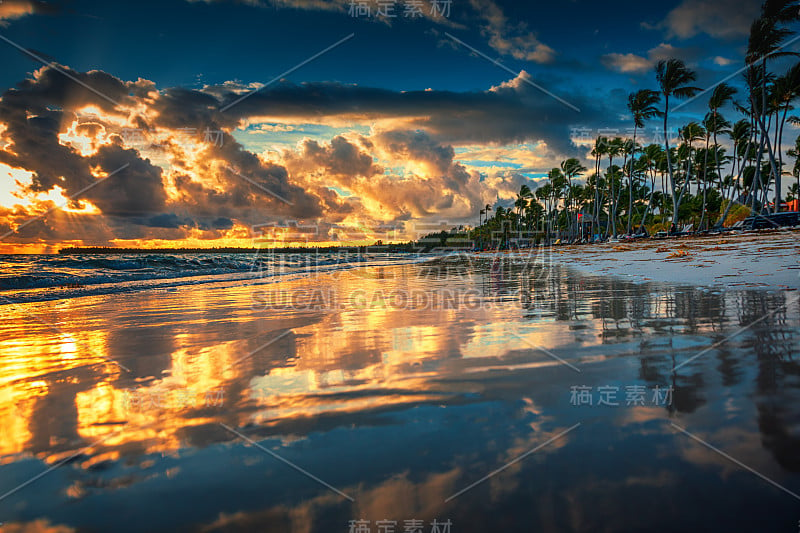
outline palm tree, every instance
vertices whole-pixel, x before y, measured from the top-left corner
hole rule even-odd
[[[783,75],[776,78],[773,87],[773,96],[775,101],[776,115],[783,111],[780,120],[776,120],[776,128],[777,132],[776,137],[775,144],[777,151],[777,165],[778,175],[776,183],[775,212],[779,211],[781,179],[783,171],[783,155],[780,149],[782,143],[784,126],[787,119],[788,112],[792,109],[791,102],[800,95],[800,63],[796,63]]]
[[[622,179],[626,171],[632,178],[633,169],[632,165],[634,160],[632,156],[635,151],[635,148],[633,140],[620,138],[621,146],[621,152],[623,156],[623,162],[621,170],[620,177],[613,204],[613,214],[612,219],[616,221],[618,217],[622,195],[626,188],[622,183]]]
[[[528,206],[528,202],[527,198],[519,194],[518,195],[514,202],[514,207],[516,208],[518,217],[517,222],[521,219],[522,213]],[[519,230],[518,223],[515,229]]]
[[[666,60],[660,60],[656,66],[656,78],[664,99],[663,125],[664,129],[665,150],[667,161],[667,166],[672,194],[673,205],[672,224],[675,224],[679,209],[680,199],[677,194],[669,147],[668,118],[670,97],[683,99],[694,96],[701,89],[688,85],[696,80],[696,73],[686,67],[683,61],[674,58]]]
[[[795,188],[800,189],[800,136],[799,134],[795,141],[795,147],[787,152],[788,155],[795,158],[795,162],[792,170],[792,174],[795,178],[796,182],[794,185]]]
[[[574,158],[569,158],[561,163],[560,167],[564,177],[566,178],[567,186],[568,190],[571,191],[573,184],[573,179],[577,178],[588,169],[582,165],[578,159]],[[567,194],[566,211],[569,223],[570,238],[573,238],[573,228],[572,219],[570,213],[572,194]]]
[[[550,239],[552,216],[552,210],[553,208],[552,203],[554,195],[553,190],[554,188],[552,183],[548,182],[537,188],[535,192],[535,196],[544,203],[544,217],[543,224],[547,243],[549,244]]]
[[[650,194],[645,211],[641,219],[640,226],[644,226],[646,222],[646,219],[652,207],[655,194],[655,175],[661,161],[664,157],[664,153],[660,146],[656,144],[651,144],[644,148],[642,158],[646,171],[650,173]]]
[[[490,204],[486,204],[485,208],[479,211],[479,223],[478,228],[479,232],[478,233],[480,241],[480,246],[482,249],[482,239],[483,231],[481,230],[482,222],[482,215],[486,214],[486,220],[482,223],[488,224],[489,220],[489,212],[492,208]]]
[[[655,117],[660,116],[661,112],[656,106],[660,101],[661,95],[656,91],[644,89],[628,95],[628,108],[632,115],[634,120],[634,126],[633,141],[634,151],[631,158],[635,158],[637,129],[645,127],[645,120]],[[631,218],[633,202],[633,194],[629,194],[629,203],[627,233],[631,234],[632,229]],[[632,190],[632,172],[629,172],[629,189]]]
[[[593,189],[594,195],[594,206],[591,227],[592,239],[595,233],[595,223],[599,220],[600,212],[599,208],[600,202],[599,194],[600,188],[600,171],[601,159],[607,153],[609,141],[605,136],[599,136],[595,141],[595,145],[590,154],[595,157],[595,177]]]
[[[745,62],[753,69],[748,75],[751,86],[751,108],[761,133],[761,144],[766,146],[770,162],[771,173],[774,177],[776,186],[775,195],[775,211],[779,210],[781,172],[777,167],[774,150],[769,138],[768,128],[766,123],[767,107],[767,84],[770,77],[767,68],[767,60],[788,55],[797,55],[790,52],[782,51],[785,39],[789,37],[792,33],[788,28],[781,27],[781,23],[793,21],[798,19],[798,11],[795,2],[783,0],[769,0],[762,5],[762,16],[752,23]],[[756,165],[756,182],[760,181],[761,166],[759,161]],[[753,86],[756,81],[760,82],[760,91],[752,91]],[[760,107],[757,100],[760,95]],[[755,205],[755,197],[752,204]]]
[[[737,90],[725,83],[721,83],[715,87],[709,100],[708,104],[710,120],[708,116],[704,124],[706,131],[712,133],[713,137],[713,145],[718,146],[717,134],[726,132],[730,125],[722,116],[719,111],[724,105],[731,101]],[[715,169],[719,170],[719,160],[715,158]]]
[[[737,199],[741,191],[740,182],[745,162],[750,152],[753,152],[752,134],[752,130],[750,121],[743,119],[736,122],[731,129],[729,135],[733,143],[733,162],[731,170],[731,176],[737,176],[732,182],[731,195],[730,200]],[[727,194],[722,195],[727,199]],[[721,225],[719,221],[717,225]]]
[[[750,138],[750,125],[749,121],[745,119],[742,119],[733,124],[729,134],[733,143],[733,150],[735,159],[733,168],[731,169],[733,173],[736,173],[741,164],[739,154],[744,151],[740,149],[745,146],[746,141]]]
[[[558,203],[562,198],[566,201],[566,197],[565,190],[567,186],[567,181],[560,168],[553,168],[548,174],[549,183],[551,186],[550,193],[551,191],[551,218],[555,223],[555,229],[559,231],[558,220],[559,215],[558,210]]]
[[[523,210],[526,215],[529,214],[531,204],[534,203],[533,194],[530,188],[527,184],[522,184],[514,204],[517,209],[520,216],[520,220],[524,220],[527,224],[528,220],[527,216],[523,216]]]
[[[620,168],[613,165],[614,158],[622,153],[624,149],[624,145],[623,141],[620,137],[616,137],[607,143],[606,154],[609,160],[609,167],[607,171],[607,179],[609,190],[609,197],[608,224],[606,234],[607,238],[611,236],[613,230],[613,235],[616,236],[616,225],[614,215],[616,211],[615,204],[616,197],[615,192],[615,183],[616,171]]]
[[[736,89],[724,83],[722,83],[716,86],[708,102],[709,111],[703,122],[706,133],[706,139],[703,169],[703,202],[701,219],[699,227],[702,227],[705,221],[707,198],[708,166],[708,161],[709,143],[713,136],[714,167],[717,178],[718,176],[720,192],[722,188],[722,181],[719,160],[719,146],[717,140],[717,134],[727,132],[730,127],[730,123],[722,117],[719,111],[727,102],[731,101],[736,92]]]
[[[694,142],[702,140],[706,135],[704,128],[696,122],[692,121],[682,128],[679,132],[680,137],[686,147],[686,172],[684,185],[681,191],[681,196],[687,191],[691,182],[692,174],[692,170],[696,163],[693,158]],[[698,192],[700,188],[700,173],[698,169],[696,177]]]

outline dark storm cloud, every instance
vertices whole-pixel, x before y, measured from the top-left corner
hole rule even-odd
[[[455,153],[452,146],[444,146],[436,142],[422,131],[390,131],[378,134],[378,139],[394,156],[406,157],[429,162],[438,172],[446,172],[452,163]]]
[[[327,146],[315,140],[305,139],[302,143],[297,154],[287,153],[286,157],[303,167],[310,163],[317,167],[323,168],[328,174],[342,176],[369,176],[384,172],[382,168],[374,163],[373,157],[358,146],[340,135],[333,138]]]
[[[112,111],[117,104],[132,103],[128,97],[129,87],[117,78],[102,71],[94,70],[86,72],[80,72],[61,65],[44,67],[36,72],[33,78],[26,79],[18,84],[17,93],[25,99],[25,104],[29,106],[56,106],[66,109],[75,109],[88,105],[94,105],[106,111]],[[4,94],[3,99],[13,98],[13,88]]]
[[[7,128],[4,136],[10,143],[8,147],[0,152],[0,161],[14,167],[27,169],[34,173],[31,191],[47,191],[58,185],[67,190],[72,189],[76,191],[87,184],[91,178],[86,162],[81,156],[59,142],[58,136],[62,123],[74,121],[74,114],[67,112],[49,110],[43,106],[27,104],[18,91],[11,93],[7,92],[0,102],[0,120]]]
[[[99,167],[108,174],[116,173],[84,193],[80,196],[89,200],[105,214],[120,216],[134,216],[144,212],[158,211],[164,208],[166,200],[162,178],[162,169],[150,163],[149,159],[142,159],[136,150],[123,148],[116,145],[106,145],[100,147],[97,153],[88,160],[92,166]]]
[[[213,160],[222,160],[227,162],[224,174],[226,190],[233,205],[243,207],[255,204],[262,207],[268,207],[275,213],[293,216],[297,218],[315,218],[322,215],[322,211],[316,198],[310,195],[302,188],[290,183],[287,170],[284,166],[262,161],[254,154],[248,151],[229,134],[223,133],[222,142],[217,145],[209,145],[206,150],[207,157]]]
[[[168,228],[177,228],[188,225],[192,225],[192,221],[178,216],[174,213],[164,213],[150,217],[141,224],[149,227]]]
[[[588,95],[566,90],[559,96],[582,110],[577,112],[528,84],[529,75],[523,72],[519,77],[490,90],[458,93],[446,91],[410,91],[404,92],[334,83],[306,83],[298,85],[286,83],[256,93],[225,111],[240,119],[267,117],[321,122],[327,117],[368,120],[384,118],[404,118],[413,126],[428,131],[436,140],[454,144],[485,143],[505,144],[535,140],[546,140],[550,146],[564,154],[574,154],[576,149],[569,140],[570,126],[592,123],[610,127],[608,117],[625,113],[624,102],[617,110],[608,108],[615,103],[607,100],[605,95]],[[238,93],[232,92],[222,97],[221,107],[231,103],[239,97]]]
[[[160,168],[141,158],[135,150],[126,150],[116,145],[103,146],[92,157],[83,157],[70,147],[61,144],[58,135],[77,118],[73,111],[90,103],[108,109],[115,107],[111,103],[52,68],[46,68],[39,71],[33,79],[23,80],[16,89],[10,89],[4,93],[0,102],[0,121],[7,129],[3,136],[11,143],[0,154],[0,161],[35,173],[29,190],[36,192],[50,191],[54,186],[61,186],[70,197],[97,182],[90,170],[96,168],[109,174],[125,167],[116,175],[86,191],[82,197],[90,200],[105,213],[117,215],[157,210],[164,206],[165,199]],[[86,73],[68,71],[73,75],[107,94],[122,100],[127,94],[126,85],[113,76],[97,71]],[[85,131],[99,131],[101,124],[93,123],[82,126]]]
[[[0,120],[7,128],[4,137],[11,144],[4,150],[0,151],[0,161],[15,167],[26,169],[34,173],[31,190],[37,192],[50,190],[57,185],[66,190],[71,196],[95,181],[90,172],[89,164],[98,164],[110,173],[125,163],[121,163],[116,167],[107,169],[102,157],[93,161],[83,157],[72,149],[60,143],[58,134],[76,119],[75,110],[90,104],[109,111],[113,111],[114,104],[71,79],[51,66],[38,71],[33,78],[24,80],[4,93],[0,102]],[[116,78],[100,71],[83,73],[64,68],[70,75],[112,99],[125,101],[127,90],[126,85]],[[128,162],[134,163],[134,158],[128,156]],[[105,152],[109,157],[114,158],[113,153]]]
[[[211,93],[177,87],[165,90],[158,97],[152,107],[158,114],[155,122],[162,127],[175,129],[189,127],[221,127],[232,128],[236,126],[237,120],[234,115],[221,113],[218,99]]]
[[[358,198],[380,205],[384,216],[390,218],[388,223],[397,225],[413,217],[436,215],[458,217],[482,205],[480,179],[477,173],[470,174],[461,164],[454,161],[455,154],[452,146],[440,144],[423,131],[389,131],[378,133],[370,137],[359,136],[350,140],[342,136],[335,137],[329,144],[312,141],[305,141],[297,151],[287,151],[283,154],[285,163],[295,177],[323,174],[325,186],[342,188],[351,192]],[[373,152],[385,154],[393,165],[413,164],[411,174],[396,175],[373,163]],[[415,171],[421,163],[427,168],[423,173]],[[315,182],[309,179],[308,186],[314,186]]]

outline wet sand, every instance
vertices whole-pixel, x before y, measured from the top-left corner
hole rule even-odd
[[[671,263],[657,247],[683,244],[676,240],[608,254],[601,271],[586,275],[572,267],[597,266],[601,248],[563,249],[564,266],[472,257],[414,265],[357,269],[267,285],[195,286],[0,307],[0,518],[4,531],[347,531],[357,521],[395,521],[398,532],[410,521],[452,522],[451,531],[791,530],[796,526],[800,480],[800,367],[798,361],[800,307],[780,269],[765,287],[692,287],[699,278],[682,274],[675,285],[673,272],[709,272],[693,262],[748,257],[759,246],[772,254],[771,244],[731,240],[687,245],[693,259]],[[782,247],[768,257],[728,264],[728,271],[750,283],[758,270],[788,259]],[[632,279],[625,279],[624,263],[644,252],[652,257]],[[737,459],[780,487],[736,465],[694,436]]]

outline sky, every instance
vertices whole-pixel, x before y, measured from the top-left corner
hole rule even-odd
[[[578,157],[590,166],[583,136],[628,131],[633,127],[625,105],[629,92],[656,86],[653,68],[657,60],[677,56],[698,72],[697,86],[708,87],[741,69],[750,25],[759,13],[759,1],[703,0],[603,3],[580,0],[542,3],[489,0],[285,0],[113,2],[5,0],[0,3],[0,87],[0,243],[0,252],[51,253],[65,246],[249,246],[258,243],[403,241],[434,229],[477,223],[478,211],[486,204],[510,205],[522,183],[536,189],[548,171],[566,157]],[[671,126],[703,117],[707,100],[700,98],[672,114]],[[642,142],[654,141],[661,126],[653,121],[639,135]]]

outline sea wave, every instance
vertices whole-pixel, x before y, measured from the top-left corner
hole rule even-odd
[[[71,255],[67,256],[47,255],[0,255],[0,289],[1,303],[58,299],[85,295],[179,286],[177,285],[251,280],[269,282],[288,276],[308,275],[317,272],[326,272],[363,266],[413,262],[421,258],[407,254],[284,254],[260,253],[256,254],[219,254]]]

